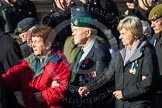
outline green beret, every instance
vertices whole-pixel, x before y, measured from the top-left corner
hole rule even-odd
[[[96,20],[90,17],[75,17],[71,19],[71,23],[72,21],[73,26],[84,27],[91,28],[95,28],[95,24]]]
[[[162,17],[162,4],[159,4],[157,5],[153,8],[152,9],[149,14],[149,17],[148,18],[150,21],[155,20],[161,17]]]

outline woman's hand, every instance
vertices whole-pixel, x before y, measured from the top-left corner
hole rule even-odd
[[[52,81],[51,87],[54,88],[60,85],[57,81]]]
[[[118,99],[120,100],[123,99],[122,91],[120,90],[116,90],[118,91],[114,91],[113,93],[117,100]]]

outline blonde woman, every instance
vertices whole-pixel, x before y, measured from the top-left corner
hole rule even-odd
[[[117,28],[120,33],[119,39],[120,39],[125,47],[119,51],[116,55],[116,56],[111,62],[109,68],[107,77],[110,77],[110,75],[115,76],[115,89],[116,89],[113,93],[116,99],[116,108],[150,108],[150,105],[151,101],[149,100],[150,96],[149,92],[152,90],[153,78],[154,73],[155,75],[155,67],[157,62],[155,61],[156,59],[155,51],[153,46],[144,38],[143,33],[142,24],[140,19],[136,17],[132,16],[128,16],[119,22],[118,28]]]

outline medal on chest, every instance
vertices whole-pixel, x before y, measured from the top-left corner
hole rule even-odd
[[[135,74],[138,66],[138,61],[136,60],[131,63],[131,67],[129,71],[131,74]]]

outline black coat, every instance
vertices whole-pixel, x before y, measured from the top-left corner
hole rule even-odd
[[[10,6],[2,1],[2,5],[1,9],[4,10],[5,10],[6,16],[8,18],[4,18],[4,17],[2,14],[0,24],[4,24],[3,25],[1,28],[2,29],[6,32],[8,32],[13,33],[17,26],[17,23],[23,19],[27,17],[33,17],[37,19],[36,7],[35,6],[33,2],[29,0],[17,0],[17,2],[12,6]],[[9,29],[7,30],[5,29],[8,29],[3,27],[4,25],[9,27]],[[7,24],[9,25],[6,25]]]
[[[71,105],[70,107],[73,108],[98,108],[101,106],[103,107],[101,108],[105,108],[108,106],[111,108],[113,108],[113,98],[111,97],[112,92],[111,92],[114,88],[113,81],[108,83],[109,82],[107,82],[103,80],[102,82],[102,78],[103,78],[105,74],[104,71],[106,66],[107,68],[107,64],[108,66],[111,59],[111,56],[109,52],[109,49],[106,47],[100,42],[96,40],[96,41],[92,48],[86,57],[80,65],[79,68],[78,72],[75,79],[73,83],[69,84],[69,89],[67,90],[71,91],[71,93],[69,92],[71,95],[70,94],[68,98],[65,98],[65,100],[72,104]],[[77,91],[79,86],[87,86],[90,91],[90,92],[87,96],[81,97],[78,93]],[[71,102],[70,102],[67,100],[71,99]],[[75,57],[74,61],[74,63],[76,59]],[[73,93],[72,91],[73,89],[74,91]],[[76,89],[74,88],[77,87]]]
[[[116,90],[121,90],[123,95],[124,99],[120,100],[116,99],[116,108],[150,108],[150,94],[153,88],[152,89],[155,80],[154,77],[156,73],[156,67],[155,67],[157,64],[155,50],[153,46],[147,41],[142,41],[137,48],[134,53],[125,65],[124,64],[124,60],[126,52],[126,50],[125,48],[116,54],[116,56],[112,61],[109,68],[108,72],[110,73],[112,73],[108,76],[113,75],[111,76],[115,75],[115,86]],[[138,64],[135,68],[136,72],[134,74],[130,72],[132,66],[133,65],[131,64],[136,62]],[[146,76],[146,79],[142,80],[142,76]]]
[[[162,82],[161,84],[162,80],[162,65],[161,67],[162,61],[162,34],[155,34],[152,39],[152,43],[155,47],[157,58],[158,61],[157,70],[159,70],[157,79],[156,84],[156,85],[153,97],[152,98],[152,104],[153,102],[152,108],[161,108],[162,106],[160,99],[161,101],[162,99]]]
[[[0,30],[0,50],[1,48],[0,55],[0,73],[4,73],[5,72],[11,67],[20,63],[20,61],[18,60],[22,59],[22,57],[20,49],[18,44],[9,36],[5,34],[4,33],[4,32]],[[6,108],[5,105],[5,99],[4,99],[5,97],[2,84],[0,86],[0,102],[2,102],[2,108]],[[8,108],[12,108],[10,107],[14,108],[13,104],[14,102],[14,100],[7,100],[8,104],[7,103]],[[1,80],[1,77],[0,79]],[[0,82],[1,84],[1,81]]]

